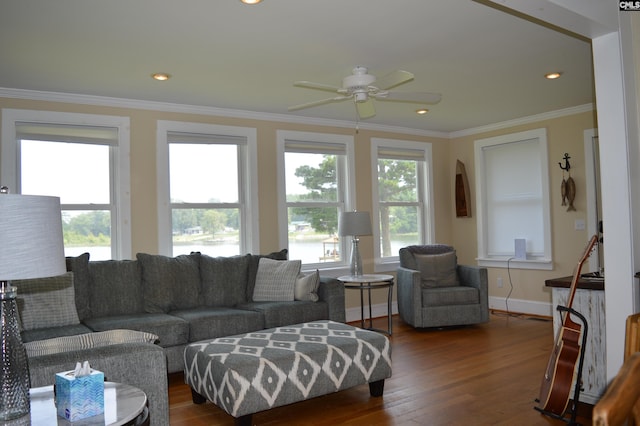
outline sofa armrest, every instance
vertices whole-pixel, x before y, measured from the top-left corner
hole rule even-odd
[[[46,355],[28,357],[31,386],[36,387],[52,385],[55,381],[55,374],[60,372],[73,370],[77,362],[89,361],[91,367],[103,372],[107,381],[125,383],[140,388],[147,396],[149,406],[151,426],[169,426],[168,386],[166,356],[162,348],[150,343],[124,343],[113,345]]]
[[[397,296],[398,310],[401,318],[406,322],[414,326],[418,326],[422,323],[421,314],[422,301],[421,286],[421,279],[420,272],[418,271],[402,267],[397,267]]]
[[[318,290],[319,299],[327,303],[329,308],[329,319],[338,322],[346,322],[345,299],[344,285],[341,282],[334,278],[322,276],[321,275]]]
[[[461,285],[474,287],[478,289],[480,293],[480,301],[483,314],[483,320],[488,322],[488,273],[486,267],[482,267],[466,265],[458,265],[457,270]]]

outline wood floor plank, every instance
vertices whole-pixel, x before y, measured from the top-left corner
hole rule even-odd
[[[428,425],[432,426],[459,425],[566,425],[563,421],[548,418],[533,409],[553,343],[552,321],[492,314],[488,324],[446,329],[415,329],[403,323],[397,315],[393,317],[392,356],[393,375],[385,383],[384,396],[380,398],[369,397],[369,388],[365,385],[302,402],[258,413],[252,417],[255,425],[312,425],[316,426],[351,425]],[[191,393],[181,374],[171,374],[169,381],[170,422],[172,426],[233,425],[233,418],[211,403],[196,405],[191,402]],[[588,409],[577,420],[584,426],[591,426],[590,413]],[[386,319],[374,319],[374,326],[382,328],[386,326]]]

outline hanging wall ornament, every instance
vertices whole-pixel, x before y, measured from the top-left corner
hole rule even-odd
[[[576,210],[573,204],[576,194],[576,188],[575,183],[570,174],[570,170],[571,166],[569,160],[571,158],[567,152],[563,155],[564,165],[560,162],[559,163],[560,168],[563,170],[563,179],[561,183],[561,191],[562,201],[561,205],[566,206],[568,201],[568,206],[567,211],[576,211]],[[565,172],[569,175],[568,179],[565,179]]]
[[[469,185],[464,164],[458,159],[456,165],[455,190],[456,216],[459,217],[471,217],[471,205]]]

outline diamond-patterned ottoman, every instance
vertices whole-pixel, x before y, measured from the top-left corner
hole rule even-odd
[[[251,424],[251,415],[261,411],[342,390],[369,382],[371,396],[382,396],[385,379],[391,376],[391,350],[388,338],[382,334],[331,321],[316,321],[193,343],[187,346],[184,353],[186,383],[191,386],[194,403],[203,403],[208,400],[216,404],[236,419],[236,424]]]

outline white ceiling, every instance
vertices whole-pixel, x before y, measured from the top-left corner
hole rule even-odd
[[[272,119],[274,114],[348,121],[356,121],[355,107],[348,101],[288,113],[287,106],[328,98],[328,92],[293,87],[293,81],[306,80],[338,86],[355,65],[368,66],[370,73],[381,76],[399,68],[414,73],[416,79],[393,90],[440,92],[444,99],[425,116],[416,115],[417,104],[376,102],[377,115],[365,123],[449,133],[594,102],[591,44],[469,0],[266,0],[255,6],[244,5],[238,0],[120,0],[98,1],[76,0],[0,0],[0,88],[92,95],[267,113],[265,118]],[[153,72],[169,72],[173,78],[163,83],[150,79]],[[544,73],[557,70],[564,72],[562,78],[551,82],[544,79]]]

